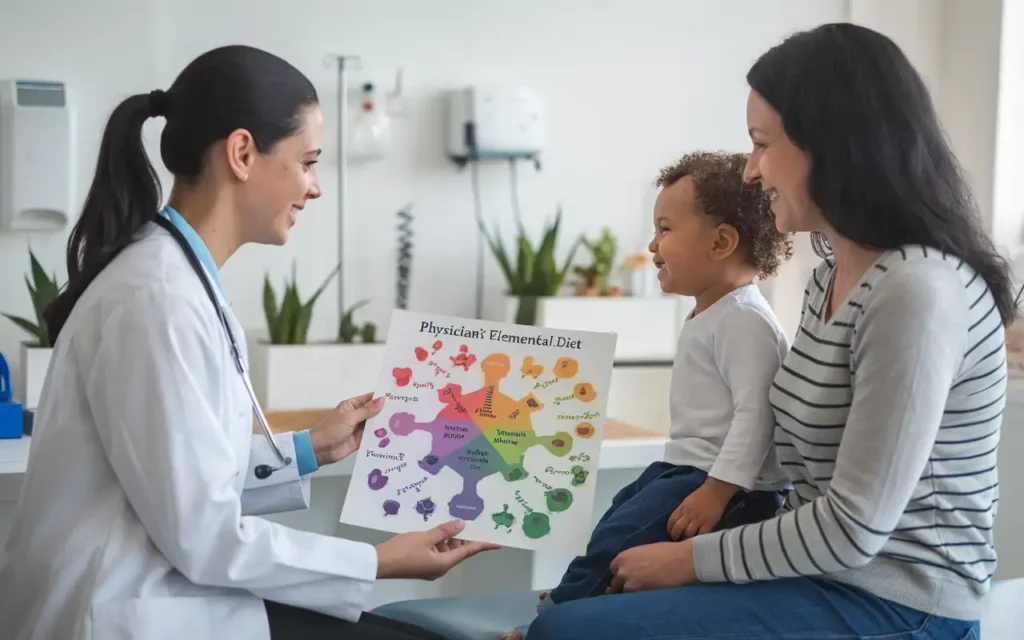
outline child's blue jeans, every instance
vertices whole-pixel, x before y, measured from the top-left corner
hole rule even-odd
[[[667,520],[683,500],[701,486],[707,477],[706,472],[689,466],[678,466],[663,462],[654,462],[636,480],[619,491],[595,528],[585,554],[572,561],[558,586],[551,590],[541,609],[552,603],[560,603],[603,594],[611,582],[610,564],[619,553],[633,547],[670,540]],[[784,492],[739,491],[729,502],[716,530],[762,521],[773,517],[784,501]]]

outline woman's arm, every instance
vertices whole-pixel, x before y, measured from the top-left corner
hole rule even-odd
[[[936,439],[948,395],[967,348],[969,304],[962,281],[951,267],[927,264],[907,265],[881,279],[867,302],[857,327],[851,353],[857,366],[851,406],[829,486],[824,495],[788,513],[762,523],[695,538],[693,548],[696,571],[701,581],[739,582],[830,573],[863,566],[879,552],[895,528],[923,474]]]
[[[360,615],[377,574],[377,553],[372,545],[285,528],[265,519],[243,515],[237,472],[244,467],[209,398],[221,385],[221,361],[215,354],[223,339],[220,327],[210,312],[203,312],[200,302],[153,285],[108,311],[85,391],[108,461],[134,511],[157,548],[180,573],[196,584],[244,589],[258,596],[351,620]]]

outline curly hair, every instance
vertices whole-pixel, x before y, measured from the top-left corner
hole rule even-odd
[[[657,187],[668,187],[685,177],[691,177],[695,186],[696,197],[702,211],[720,222],[735,227],[739,237],[739,245],[748,263],[757,269],[760,278],[765,279],[775,274],[782,263],[792,257],[793,247],[791,236],[778,232],[770,206],[759,185],[744,182],[743,175],[748,155],[741,153],[709,152],[697,152],[686,155],[674,164],[662,169],[656,182]]]

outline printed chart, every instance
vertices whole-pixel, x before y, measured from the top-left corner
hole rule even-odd
[[[575,332],[415,313],[396,309],[390,324],[383,371],[375,394],[386,398],[382,412],[368,423],[341,515],[341,522],[396,533],[430,528],[453,518],[463,518],[467,526],[460,537],[514,547],[579,554],[585,549],[592,523],[595,472],[598,466],[616,338],[612,333]]]

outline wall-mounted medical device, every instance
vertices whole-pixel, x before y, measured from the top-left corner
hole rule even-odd
[[[523,87],[495,87],[471,86],[451,91],[447,94],[447,153],[452,160],[461,165],[469,161],[487,159],[528,159],[537,162],[544,143],[544,124],[541,99],[533,91]]]
[[[68,224],[72,202],[72,182],[75,150],[74,146],[73,115],[66,84],[62,82],[19,80],[0,80],[0,231],[56,231]]]

